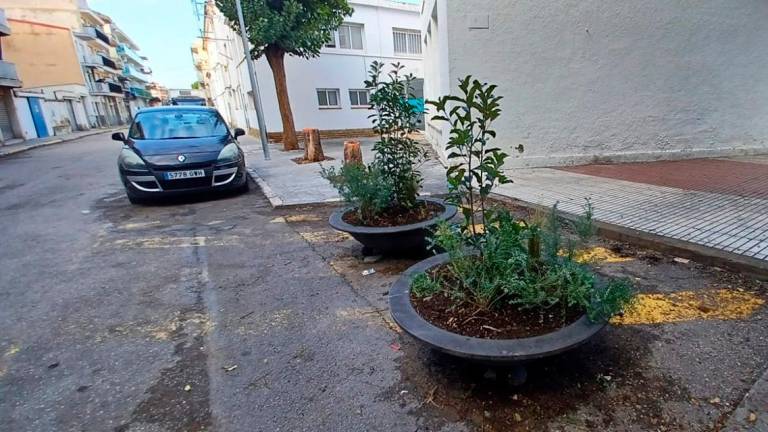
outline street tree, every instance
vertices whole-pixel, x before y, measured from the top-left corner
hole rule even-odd
[[[304,58],[310,58],[318,56],[323,45],[331,39],[333,31],[341,25],[345,16],[350,16],[353,10],[345,0],[241,0],[246,29],[251,46],[250,53],[253,60],[265,56],[272,70],[282,122],[284,150],[298,149],[298,145],[287,86],[284,59],[286,54]],[[216,5],[229,20],[230,24],[235,31],[239,32],[236,4],[234,0],[216,0]]]

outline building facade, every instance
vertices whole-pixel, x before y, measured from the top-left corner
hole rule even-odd
[[[496,142],[514,156],[508,166],[540,166],[585,163],[596,161],[632,161],[765,152],[768,148],[768,84],[765,73],[768,68],[768,10],[763,2],[714,0],[669,2],[657,0],[643,2],[582,0],[578,2],[478,0],[451,1],[425,0],[422,10],[422,33],[424,37],[425,94],[429,100],[456,90],[457,79],[470,74],[482,81],[498,84],[498,94],[503,96],[501,118],[493,125],[499,134]],[[443,156],[448,133],[446,124],[427,120],[426,132],[438,152]],[[518,156],[513,148],[523,143],[526,152]]]
[[[3,39],[11,35],[11,29],[6,18],[4,10],[0,9],[0,144],[5,143],[19,137],[23,137],[24,131],[16,114],[15,101],[13,97],[13,90],[22,86],[16,67],[14,63],[5,59],[3,55]]]
[[[322,50],[319,57],[308,59],[286,56],[285,63],[288,90],[296,128],[318,128],[325,135],[350,136],[370,133],[371,122],[368,118],[368,91],[363,85],[372,61],[403,64],[405,71],[423,79],[419,5],[385,0],[354,0],[349,2],[354,10]],[[244,128],[254,134],[258,128],[241,38],[230,27],[228,22],[211,1],[206,4],[203,22],[203,39],[192,46],[192,56],[206,94],[231,125]],[[260,58],[255,63],[257,77],[267,129],[271,136],[279,135],[282,126],[272,72],[265,58]]]
[[[123,125],[130,121],[132,115],[152,96],[146,88],[151,78],[146,58],[137,54],[138,46],[107,16],[91,9],[86,0],[4,0],[3,5],[12,34],[4,45],[6,57],[14,62],[24,87],[16,88],[10,93],[15,111],[12,116],[17,127],[14,134],[21,139],[39,138],[93,128]]]

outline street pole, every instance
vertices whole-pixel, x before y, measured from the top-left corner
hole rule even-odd
[[[263,150],[265,160],[270,160],[270,154],[268,146],[268,141],[266,128],[264,120],[263,113],[258,85],[256,78],[254,65],[250,53],[250,44],[247,35],[244,20],[241,2],[240,0],[235,0],[237,11],[241,35],[247,67],[251,85],[254,105],[256,110],[257,118]]]

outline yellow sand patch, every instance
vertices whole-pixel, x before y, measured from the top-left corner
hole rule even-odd
[[[113,246],[132,248],[171,248],[184,247],[207,246],[229,246],[239,244],[239,236],[227,236],[216,238],[204,236],[195,236],[193,237],[157,237],[130,239],[121,239],[113,242]]]
[[[351,238],[351,236],[345,233],[332,231],[316,231],[312,232],[298,232],[306,241],[311,243],[330,242],[339,242],[344,241]]]
[[[667,323],[696,320],[734,320],[747,318],[766,302],[753,294],[745,291],[720,289],[721,290],[686,291],[670,294],[639,294],[635,303],[623,316],[612,318],[611,323],[622,325]]]
[[[322,219],[316,215],[306,214],[300,214],[296,215],[291,215],[284,217],[285,221],[290,222],[310,222],[321,221]]]
[[[615,263],[631,261],[633,260],[633,258],[620,256],[609,249],[602,247],[593,247],[591,248],[575,251],[574,256],[575,261],[582,263]]]

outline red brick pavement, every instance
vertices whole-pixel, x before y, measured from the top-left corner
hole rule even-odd
[[[557,168],[569,172],[646,184],[684,189],[756,198],[768,198],[768,164],[718,159],[693,159],[693,160],[614,164],[600,164]]]

